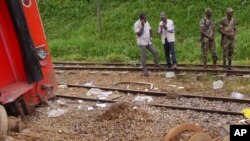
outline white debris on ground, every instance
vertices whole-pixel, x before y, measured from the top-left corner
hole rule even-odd
[[[232,92],[231,94],[231,98],[240,99],[245,99],[247,97],[245,95],[238,92]]]
[[[88,82],[83,85],[85,86],[90,86],[88,87],[95,86],[93,82]]]
[[[54,109],[52,110],[47,113],[49,118],[58,117],[64,114],[66,111],[65,109]]]
[[[144,102],[149,102],[147,103],[153,102],[153,98],[150,96],[136,96],[133,101]]]
[[[111,91],[104,91],[100,89],[96,88],[91,88],[87,93],[86,95],[89,96],[95,95],[98,99],[107,99],[107,97],[111,95],[113,92]]]
[[[166,72],[165,77],[167,78],[171,78],[175,77],[175,72]]]
[[[223,88],[224,82],[220,80],[216,80],[218,81],[214,81],[213,84],[213,88],[214,90]]]
[[[64,89],[68,88],[67,85],[58,85],[58,88]]]

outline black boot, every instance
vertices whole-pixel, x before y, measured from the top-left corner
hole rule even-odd
[[[228,70],[231,70],[231,60],[229,60],[228,63]]]
[[[217,68],[216,61],[213,61],[213,69],[216,69]]]

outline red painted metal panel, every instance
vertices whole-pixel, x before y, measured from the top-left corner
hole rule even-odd
[[[33,85],[34,84],[29,84],[26,82],[18,81],[20,82],[13,83],[4,87],[1,87],[0,89],[1,93],[0,102],[2,104],[6,104],[14,101],[15,100],[21,95],[27,92],[31,89],[32,89]]]
[[[4,86],[8,84],[14,83],[18,81],[25,81],[26,77],[22,60],[20,48],[18,40],[15,31],[7,6],[6,1],[2,0],[0,2],[0,57],[1,55],[0,64],[0,76],[1,80],[0,83],[0,87]]]
[[[47,98],[54,96],[52,95],[48,95],[48,93],[51,93],[46,89],[41,89],[42,85],[49,85],[53,86],[53,90],[54,92],[57,87],[55,79],[51,57],[47,43],[46,38],[41,19],[39,12],[38,6],[36,0],[29,0],[29,3],[24,1],[22,1],[22,6],[27,23],[33,42],[36,48],[42,48],[46,51],[47,55],[45,59],[41,60],[40,61],[40,62],[44,76],[44,80],[43,80],[36,84],[36,89],[34,88],[30,93],[25,95],[25,99],[27,103],[37,104],[41,101],[40,100],[37,96],[38,93],[40,98],[46,97]]]

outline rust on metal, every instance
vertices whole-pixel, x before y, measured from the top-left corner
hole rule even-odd
[[[170,105],[156,104],[149,104],[150,106],[161,107],[174,109],[181,110],[192,110],[200,112],[216,113],[221,114],[236,115],[242,116],[244,115],[240,112],[226,111],[217,110],[207,109],[198,108],[188,107],[174,106]]]
[[[217,137],[212,140],[213,141],[223,141],[223,138],[221,137]]]
[[[203,131],[202,128],[201,128],[198,126],[194,124],[188,123],[184,123],[180,125],[171,129],[165,137],[164,141],[170,141],[174,138],[181,134],[182,133],[186,131],[197,132],[201,132]]]
[[[224,138],[223,141],[230,141],[230,136],[228,136]]]
[[[218,100],[231,102],[244,103],[250,103],[250,100],[248,99],[236,99],[232,98],[216,97],[211,96],[193,95],[188,95],[182,94],[172,93],[164,92],[146,91],[133,90],[123,89],[113,88],[107,87],[89,86],[80,85],[66,84],[57,84],[60,85],[67,85],[67,87],[84,88],[90,89],[91,88],[97,88],[105,90],[117,91],[122,92],[134,94],[139,94],[137,93],[153,96],[168,96],[168,95],[172,97],[173,95],[173,94],[177,95],[177,97],[195,98],[199,98],[209,100]]]
[[[187,141],[212,141],[212,140],[211,136],[205,133],[203,133],[199,132],[201,133],[196,133]]]

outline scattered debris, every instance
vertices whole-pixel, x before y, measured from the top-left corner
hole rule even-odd
[[[149,103],[153,101],[153,98],[150,96],[136,96],[134,100],[133,101],[145,102],[143,101],[148,102],[149,102]]]
[[[65,106],[66,105],[65,101],[61,100],[63,99],[59,99],[55,101],[57,102],[56,103],[61,106]]]
[[[231,97],[231,98],[240,99],[244,99],[245,97],[246,96],[242,94],[237,92],[232,92]]]
[[[85,86],[90,86],[88,87],[95,86],[93,83],[94,82],[88,82],[83,85]]]
[[[240,124],[245,125],[250,125],[250,119],[243,119],[239,121]]]
[[[165,77],[167,78],[171,78],[175,77],[175,72],[166,72]]]
[[[105,104],[96,104],[97,107],[101,107],[104,108],[108,106]]]
[[[154,90],[159,90],[159,88],[155,87]]]
[[[55,117],[58,117],[64,114],[65,114],[65,110],[63,109],[58,109],[56,110],[52,110],[47,113],[49,118],[53,117],[51,118]]]
[[[218,81],[214,81],[213,84],[213,89],[216,89],[214,90],[219,89],[223,88],[224,83],[222,82],[224,81],[219,80]]]
[[[176,89],[183,89],[185,88],[181,86]]]
[[[57,74],[61,74],[65,72],[66,71],[58,70],[54,72]]]
[[[250,75],[243,75],[242,77],[246,78],[250,78]]]
[[[127,71],[122,71],[124,72],[120,72],[119,75],[124,75],[130,73]]]
[[[152,121],[153,116],[149,114],[144,110],[139,107],[136,106],[129,103],[118,103],[120,104],[115,104],[111,106],[108,110],[103,113],[100,117],[103,120],[109,120],[122,121],[129,122],[130,124],[135,123],[132,121],[139,121],[137,122],[144,121]]]
[[[88,107],[87,110],[90,111],[94,110],[94,108],[92,107]]]
[[[174,85],[168,85],[168,86],[176,88],[178,86]]]
[[[123,84],[127,84],[131,83],[134,84],[132,83],[136,84],[149,85],[150,87],[148,88],[152,90],[154,87],[155,86],[151,83],[143,82],[136,82],[132,81],[130,82],[119,82],[112,84],[114,85]],[[129,87],[129,85],[127,85],[127,90]]]
[[[99,71],[90,71],[89,74],[95,74]]]
[[[64,89],[68,88],[67,85],[58,85],[58,88]]]
[[[83,102],[83,100],[78,100],[77,99],[78,103],[82,104]]]
[[[244,117],[250,119],[250,108],[246,108],[242,110],[242,112],[244,115]]]
[[[230,125],[222,125],[220,129],[220,134],[223,138],[229,135],[230,131]]]
[[[107,99],[107,97],[111,95],[113,92],[111,91],[102,91],[101,89],[95,88],[91,88],[87,93],[86,95],[88,96],[97,95],[95,96],[99,99]]]
[[[103,73],[102,71],[102,75],[108,75],[112,72],[108,71],[104,71]]]

